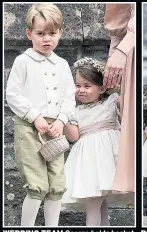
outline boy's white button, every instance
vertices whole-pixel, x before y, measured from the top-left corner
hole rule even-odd
[[[55,76],[55,73],[52,73],[53,76]]]
[[[47,75],[47,72],[43,73],[46,75]]]
[[[58,89],[56,88],[58,87],[54,87],[54,90]]]
[[[50,104],[52,102],[50,101],[47,103]]]

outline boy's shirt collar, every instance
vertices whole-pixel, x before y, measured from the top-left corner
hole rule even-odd
[[[34,48],[29,48],[23,53],[26,54],[32,58],[37,61],[42,61],[46,59],[47,59],[53,63],[54,64],[58,63],[57,62],[58,57],[54,52],[50,52],[52,53],[48,56],[45,56],[41,54],[40,54],[37,52],[32,49]]]

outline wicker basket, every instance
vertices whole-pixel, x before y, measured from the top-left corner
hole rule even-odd
[[[69,144],[65,136],[63,136],[63,135],[54,139],[50,140],[46,142],[45,143],[40,134],[41,133],[38,133],[39,139],[42,144],[42,146],[40,150],[39,151],[46,161],[50,162],[56,159],[57,158],[66,151],[70,149]]]

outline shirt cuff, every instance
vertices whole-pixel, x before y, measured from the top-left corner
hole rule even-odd
[[[39,112],[32,108],[29,112],[25,115],[24,120],[29,121],[27,122],[31,123],[41,114]]]
[[[110,57],[116,49],[116,48],[120,42],[121,42],[122,38],[117,36],[111,36],[111,41],[110,45],[109,54],[108,56]]]
[[[60,120],[66,125],[68,121],[68,116],[66,114],[62,113],[60,113],[57,118],[59,120]]]
[[[135,46],[135,42],[134,33],[130,31],[128,31],[126,35],[120,43],[116,48],[117,48],[127,55],[128,56],[130,52]]]

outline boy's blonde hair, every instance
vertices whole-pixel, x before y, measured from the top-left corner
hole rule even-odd
[[[50,30],[55,30],[60,29],[62,28],[62,24],[63,20],[62,14],[58,7],[52,3],[48,4],[44,3],[46,4],[38,4],[32,5],[32,6],[28,11],[26,18],[27,28],[32,31],[33,30],[34,22],[36,17],[40,17],[44,19],[46,22],[46,27]]]

